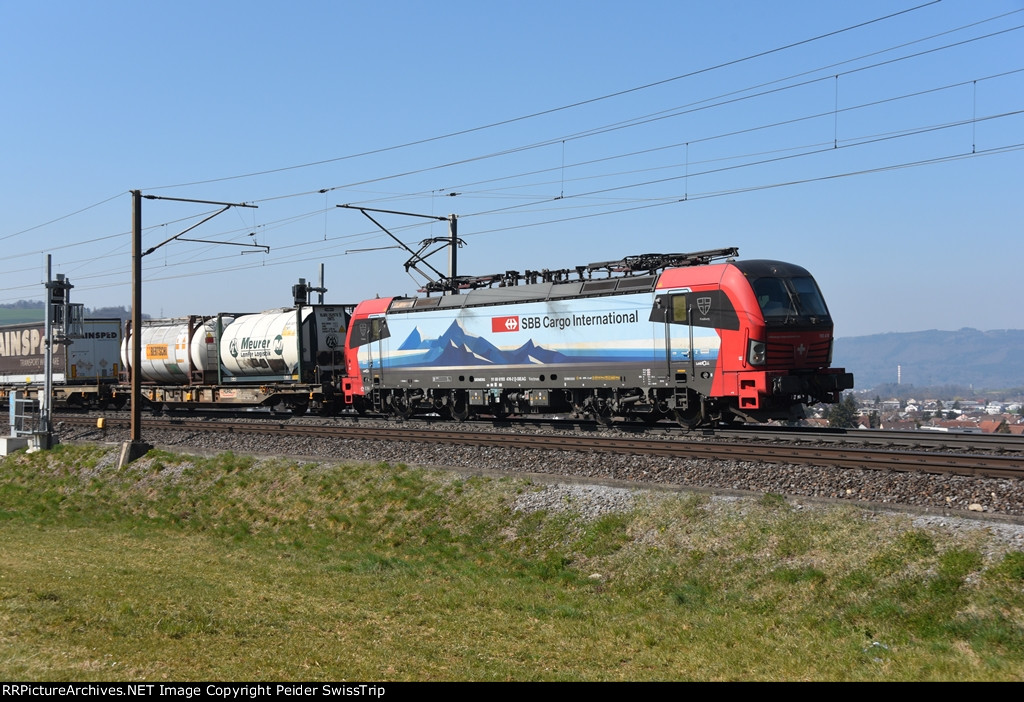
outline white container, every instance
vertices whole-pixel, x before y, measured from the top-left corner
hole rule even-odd
[[[143,380],[159,383],[183,384],[188,381],[189,365],[188,361],[191,356],[192,369],[207,372],[217,372],[217,318],[206,320],[194,333],[191,345],[187,352],[189,327],[188,320],[168,320],[156,323],[144,324],[142,328],[142,348],[141,371]],[[132,338],[130,333],[122,344],[121,355],[124,366],[130,369],[130,346]],[[232,322],[232,317],[221,317],[221,326],[226,329]]]
[[[274,310],[258,314],[239,316],[223,333],[220,348],[220,360],[225,374],[237,377],[271,377],[281,379],[295,379],[300,369],[300,358],[303,366],[310,363],[310,325],[307,321],[312,313],[312,307],[303,307],[299,313],[296,309]]]

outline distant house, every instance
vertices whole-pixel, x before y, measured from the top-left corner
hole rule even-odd
[[[917,430],[918,426],[916,421],[912,420],[883,420],[882,424],[880,428],[888,430],[901,430],[912,431]]]
[[[1009,433],[1008,424],[1004,418],[996,418],[992,419],[985,419],[980,421],[979,425],[984,433]]]
[[[942,427],[950,431],[977,431],[979,427],[978,423],[974,421],[964,420],[944,420],[935,422],[935,425]]]

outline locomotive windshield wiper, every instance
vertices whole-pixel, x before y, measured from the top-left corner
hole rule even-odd
[[[799,293],[794,290],[790,279],[784,279],[784,287],[790,302],[786,315],[785,324],[796,324],[803,315],[802,306],[799,299]]]

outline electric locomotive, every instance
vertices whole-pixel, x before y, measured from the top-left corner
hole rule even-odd
[[[356,305],[348,330],[343,387],[346,405],[404,416],[438,411],[461,421],[471,414],[573,413],[609,423],[614,417],[634,417],[653,422],[669,417],[688,427],[719,422],[783,420],[798,419],[808,404],[837,402],[842,391],[853,387],[853,375],[832,366],[833,323],[817,284],[804,267],[768,260],[736,261],[737,248],[682,254],[648,254],[568,269],[518,272],[458,279],[466,294],[414,297],[371,299]]]

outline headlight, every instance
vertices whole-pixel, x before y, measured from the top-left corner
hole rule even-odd
[[[754,366],[763,366],[766,361],[766,346],[764,342],[753,340],[749,340],[748,357],[748,362]]]

